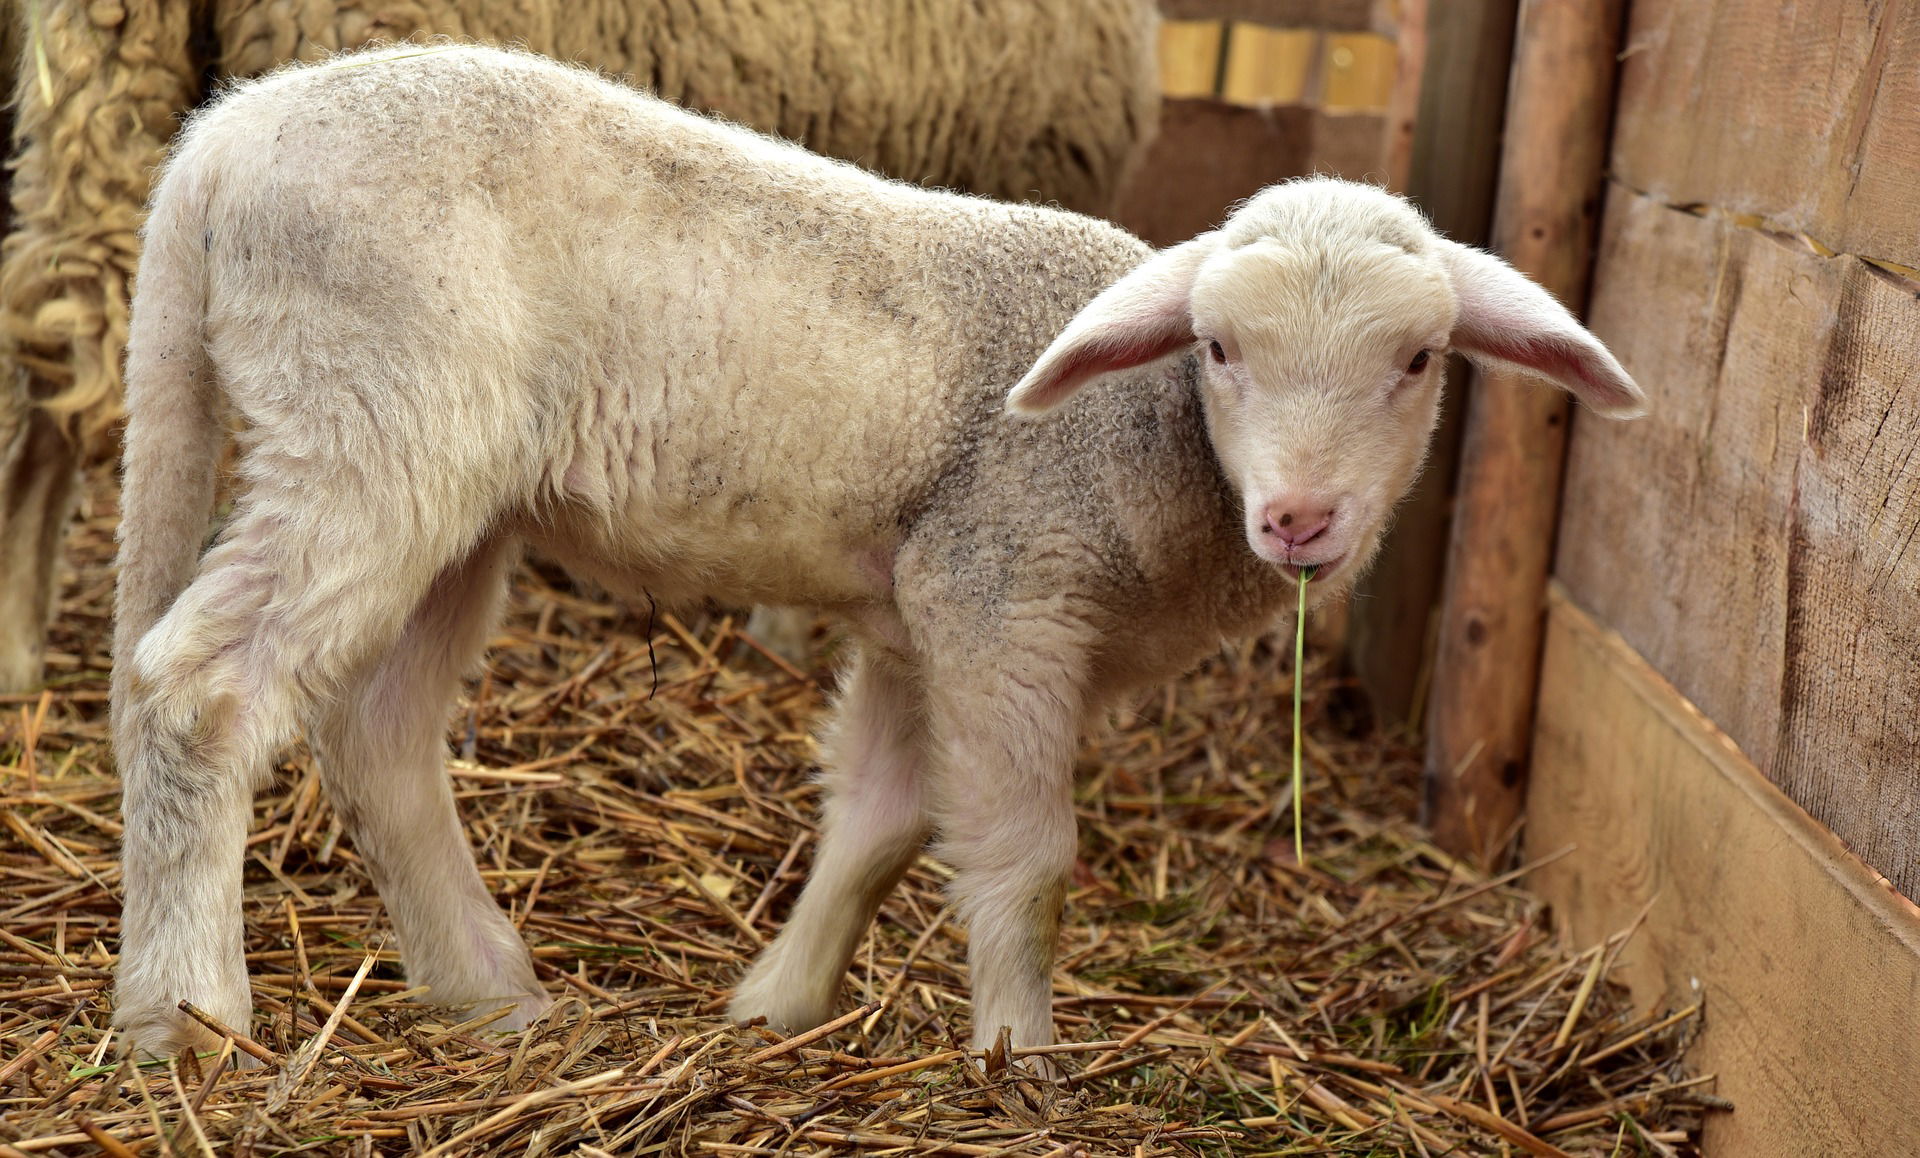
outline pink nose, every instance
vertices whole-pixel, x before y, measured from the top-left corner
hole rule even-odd
[[[1335,509],[1329,504],[1299,496],[1282,496],[1269,503],[1264,510],[1262,531],[1278,540],[1289,549],[1303,546],[1324,532],[1332,520]]]

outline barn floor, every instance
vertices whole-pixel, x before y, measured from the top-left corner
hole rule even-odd
[[[644,616],[575,592],[560,577],[526,569],[507,624],[453,731],[456,782],[488,880],[524,930],[558,1005],[543,1024],[506,1037],[418,1003],[400,973],[385,917],[301,750],[291,753],[258,809],[247,872],[247,944],[257,1006],[250,1044],[269,1064],[236,1073],[212,1057],[180,1069],[120,1064],[107,1028],[116,916],[116,785],[104,738],[113,512],[98,498],[75,534],[67,596],[54,635],[51,692],[0,703],[0,1154],[678,1154],[1685,1154],[1712,1084],[1678,1064],[1693,1020],[1634,1016],[1606,973],[1625,936],[1568,951],[1548,938],[1539,904],[1509,882],[1470,873],[1430,846],[1414,824],[1417,760],[1405,746],[1338,728],[1329,672],[1309,671],[1308,866],[1293,862],[1288,792],[1290,674],[1280,650],[1248,643],[1121,716],[1082,753],[1082,857],[1068,906],[1055,989],[1064,1080],[1042,1080],[999,1057],[967,1061],[963,934],[942,906],[943,865],[923,858],[858,956],[836,1033],[791,1042],[719,1017],[730,985],[794,899],[813,850],[812,728],[826,676],[776,667],[717,615],[688,623],[660,614],[650,657]]]

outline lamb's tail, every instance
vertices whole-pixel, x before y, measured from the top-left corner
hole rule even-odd
[[[208,218],[209,179],[178,154],[156,186],[131,307],[126,370],[127,423],[124,440],[114,653],[116,670],[124,667],[141,639],[191,581],[212,515],[218,461],[225,439],[224,413],[206,345]]]

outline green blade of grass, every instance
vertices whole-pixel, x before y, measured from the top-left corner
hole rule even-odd
[[[1297,602],[1297,614],[1293,669],[1293,738],[1292,761],[1294,831],[1296,851],[1296,862],[1300,867],[1305,868],[1303,829],[1302,698],[1304,648],[1308,584],[1317,567],[1307,566],[1300,569]]]

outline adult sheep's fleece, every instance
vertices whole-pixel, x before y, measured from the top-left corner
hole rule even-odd
[[[1158,103],[1153,67],[1155,16],[1151,0],[634,0],[45,0],[7,6],[22,25],[15,92],[17,161],[11,189],[13,228],[0,255],[0,336],[26,374],[0,390],[0,690],[37,679],[39,638],[51,596],[50,578],[76,457],[121,415],[121,363],[139,228],[152,174],[182,113],[203,97],[205,76],[254,76],[293,58],[310,59],[377,40],[436,34],[513,44],[622,75],[678,103],[709,110],[896,177],[1012,200],[1042,200],[1085,212],[1104,212],[1152,130]]]

